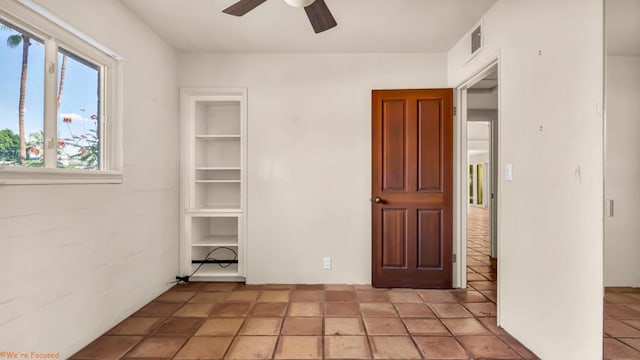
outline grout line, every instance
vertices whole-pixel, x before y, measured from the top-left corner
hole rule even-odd
[[[321,348],[320,350],[321,354],[321,358],[324,359],[326,358],[325,349],[325,335],[324,337],[325,331],[325,330],[326,308],[326,307],[327,306],[323,306],[322,320],[321,333]],[[326,304],[326,285],[325,288],[322,290],[322,294],[323,304],[327,305]]]

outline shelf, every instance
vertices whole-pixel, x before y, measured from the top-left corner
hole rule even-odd
[[[200,276],[207,277],[219,277],[240,276],[238,269],[238,264],[231,264],[229,267],[223,268],[216,264],[204,264],[192,277]],[[200,265],[198,264],[191,264],[192,272]]]
[[[211,236],[203,238],[197,241],[192,243],[192,246],[197,247],[238,247],[238,239],[236,235],[220,235],[216,236]]]
[[[237,242],[231,243],[221,243],[217,244],[217,243],[198,242],[191,245],[194,247],[236,247],[237,249],[238,245]]]
[[[195,170],[200,171],[222,171],[237,170],[241,170],[241,168],[239,167],[196,167]]]
[[[230,183],[235,182],[241,183],[242,173],[240,169],[217,169],[213,170],[209,169],[196,169],[195,174],[195,178],[196,182],[226,182]]]
[[[242,181],[238,180],[196,180],[196,183],[239,183]]]
[[[220,140],[224,141],[229,140],[240,140],[242,136],[238,135],[195,135],[196,139],[208,141],[209,140]]]
[[[185,180],[183,194],[186,206],[184,212],[184,239],[181,248],[181,273],[190,274],[199,269],[193,276],[198,281],[243,281],[246,267],[245,260],[246,227],[245,218],[246,212],[247,140],[247,122],[246,89],[184,89],[182,93],[185,107],[183,125],[181,129],[185,131],[185,144],[181,150],[188,161],[181,174]],[[195,261],[206,261],[208,256],[210,260],[235,260],[233,264],[191,263]]]
[[[202,217],[210,217],[206,215],[209,215],[224,213],[242,213],[242,209],[236,208],[218,208],[214,209],[208,208],[198,208],[196,209],[187,209],[186,212],[187,215],[205,215]]]

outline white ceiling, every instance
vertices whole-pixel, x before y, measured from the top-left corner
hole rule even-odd
[[[469,88],[467,96],[467,106],[469,110],[498,110],[498,75],[497,70],[486,76],[471,87]]]
[[[325,0],[338,23],[337,27],[320,34],[314,34],[304,10],[291,7],[281,0],[269,0],[243,17],[235,17],[220,12],[237,0],[121,0],[127,7],[178,50],[193,52],[207,52],[330,53],[428,52],[446,52],[474,25],[497,0]]]
[[[640,0],[606,0],[606,22],[607,44],[607,51],[608,55],[630,56],[640,56]]]

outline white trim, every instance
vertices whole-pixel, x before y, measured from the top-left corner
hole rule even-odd
[[[76,184],[119,184],[123,182],[122,172],[118,171],[101,171],[70,169],[42,168],[28,168],[0,167],[0,185],[33,185]]]
[[[498,134],[498,123],[499,119],[490,122],[490,150],[489,154],[490,158],[489,172],[490,180],[488,184],[490,185],[488,202],[490,214],[490,257],[499,258],[499,254],[497,246],[498,242],[498,211],[499,209],[498,202],[501,196],[498,187],[499,186],[501,177],[500,164],[498,157],[500,148],[498,146],[498,139],[500,138]],[[491,194],[495,195],[492,199]]]
[[[43,144],[44,168],[57,168],[57,115],[58,117],[57,100],[55,97],[44,95],[43,122],[43,127],[44,135]],[[44,94],[56,94],[58,85],[57,73],[58,65],[58,44],[54,39],[49,39],[45,41],[45,50],[44,89]]]
[[[457,207],[458,211],[457,215],[458,221],[458,236],[455,242],[457,247],[456,252],[458,255],[457,272],[458,276],[456,280],[459,288],[467,288],[467,279],[466,275],[467,269],[467,248],[466,244],[467,238],[467,213],[468,199],[469,195],[467,186],[469,175],[467,160],[467,125],[467,112],[465,111],[467,107],[467,89],[462,90],[458,89],[458,103],[459,115],[456,119],[456,125],[459,129],[458,146],[455,147],[458,151],[459,156],[457,166],[459,175],[459,181],[457,189],[458,197]]]
[[[24,6],[41,16],[85,42],[118,61],[122,61],[123,57],[94,39],[80,31],[57,16],[46,9],[30,0],[13,0]]]
[[[458,96],[458,107],[460,115],[456,119],[456,124],[460,129],[461,134],[456,147],[461,155],[460,161],[457,165],[460,172],[460,181],[457,188],[459,213],[455,215],[460,219],[458,226],[459,236],[454,243],[458,246],[456,250],[458,257],[457,271],[458,275],[457,280],[460,288],[466,288],[467,284],[466,273],[467,261],[466,263],[467,245],[466,225],[468,196],[467,180],[469,175],[466,157],[466,147],[467,97],[466,93],[469,88],[494,70],[498,71],[498,107],[497,136],[495,140],[498,150],[496,167],[500,168],[502,163],[501,130],[502,126],[501,115],[501,94],[502,90],[501,83],[502,78],[501,69],[501,55],[499,51],[495,56],[490,57],[488,61],[477,67],[468,78],[459,83],[456,87]],[[499,260],[498,265],[497,298],[497,321],[500,325],[501,311],[501,284],[499,280],[501,264]],[[498,224],[500,224],[502,209],[502,181],[497,178],[498,198],[496,203],[497,207]],[[497,239],[501,239],[499,225],[496,233]],[[501,253],[500,249],[502,242],[498,240],[498,253]]]

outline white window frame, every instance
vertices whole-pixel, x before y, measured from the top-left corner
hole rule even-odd
[[[122,66],[123,58],[111,50],[76,29],[45,9],[29,0],[0,0],[0,20],[29,33],[45,42],[44,97],[44,111],[43,122],[45,138],[43,146],[44,154],[44,163],[42,168],[18,167],[0,167],[0,185],[17,184],[21,185],[36,184],[69,184],[122,183],[123,148],[122,143],[123,136],[122,113],[123,95],[122,86]],[[58,48],[62,48],[100,67],[100,170],[69,169],[57,169],[57,104]]]

